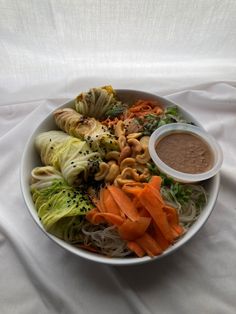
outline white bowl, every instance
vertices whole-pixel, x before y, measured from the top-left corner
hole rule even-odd
[[[37,127],[29,139],[26,145],[22,156],[20,174],[21,187],[24,199],[30,213],[37,224],[46,235],[56,243],[71,253],[89,260],[101,263],[113,265],[131,265],[144,263],[157,260],[174,252],[191,239],[201,228],[207,220],[213,209],[216,201],[219,189],[220,177],[219,173],[205,182],[205,187],[208,194],[208,201],[198,219],[190,228],[187,233],[172,246],[170,247],[162,254],[153,258],[146,256],[141,258],[137,257],[111,258],[87,251],[76,247],[46,232],[41,223],[38,217],[36,209],[32,199],[29,186],[30,182],[31,172],[34,167],[41,165],[40,157],[36,151],[34,144],[35,138],[41,132],[57,129],[52,113],[50,113],[45,118]],[[167,99],[148,93],[140,91],[123,89],[121,90],[116,90],[119,98],[124,101],[131,103],[139,99],[154,100],[159,100],[163,106],[163,107],[177,105],[173,102]],[[178,106],[183,116],[187,121],[191,121],[198,126],[202,127],[198,121],[183,109]],[[74,103],[74,101],[70,101],[60,106],[60,108],[71,107]]]

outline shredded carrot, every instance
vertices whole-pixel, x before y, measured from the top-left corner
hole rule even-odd
[[[160,103],[157,101],[143,100],[139,100],[131,107],[126,111],[124,117],[127,118],[142,117],[148,114],[154,113],[156,114],[160,114],[164,111],[163,110]]]
[[[116,125],[119,120],[116,116],[114,119],[108,118],[105,120],[101,121],[101,123],[109,128],[114,126],[115,125]]]

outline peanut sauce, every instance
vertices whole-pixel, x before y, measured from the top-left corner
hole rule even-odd
[[[176,132],[168,135],[156,142],[155,148],[158,156],[165,164],[174,169],[181,172],[192,174],[202,173],[210,170],[213,166],[214,158],[211,149],[207,143],[199,137],[191,133],[183,132]]]

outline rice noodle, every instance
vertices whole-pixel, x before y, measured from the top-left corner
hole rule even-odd
[[[89,223],[85,223],[82,228],[82,232],[84,236],[84,240],[83,238],[84,245],[93,247],[103,254],[110,257],[123,257],[131,254],[131,251],[127,247],[127,245],[125,241],[121,239],[117,231],[115,226],[93,225]]]
[[[187,231],[195,221],[196,221],[200,214],[203,208],[202,204],[197,205],[199,198],[202,197],[204,198],[202,203],[205,204],[207,201],[207,195],[205,190],[203,186],[199,185],[188,184],[187,186],[192,190],[190,199],[186,202],[180,203],[177,199],[175,195],[172,190],[165,186],[164,185],[161,189],[161,193],[166,203],[173,207],[177,209],[179,216],[180,223],[186,230]]]

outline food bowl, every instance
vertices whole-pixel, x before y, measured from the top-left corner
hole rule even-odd
[[[30,182],[31,172],[33,168],[41,164],[40,158],[35,148],[34,142],[36,137],[39,133],[55,129],[58,129],[54,121],[52,113],[49,113],[45,118],[36,128],[26,144],[22,157],[20,171],[20,178],[22,191],[25,202],[31,215],[36,223],[45,234],[52,240],[66,250],[78,256],[95,262],[119,266],[124,265],[135,265],[155,261],[172,253],[189,241],[201,228],[207,220],[213,209],[216,201],[219,189],[220,177],[219,172],[205,182],[204,185],[208,195],[208,200],[197,220],[183,236],[179,240],[160,255],[150,258],[149,256],[139,257],[112,258],[91,252],[85,250],[72,245],[60,239],[45,231],[38,217],[37,212],[30,193]],[[118,90],[116,92],[119,99],[128,103],[131,103],[139,99],[154,100],[158,100],[162,105],[164,107],[176,105],[175,103],[167,99],[145,92],[133,90]],[[192,122],[196,125],[202,128],[201,124],[193,117],[179,106],[178,107],[186,121]],[[59,108],[72,107],[75,101],[70,101],[60,106]]]

